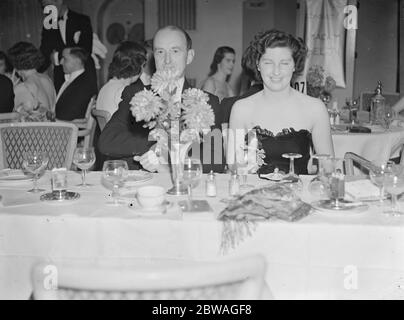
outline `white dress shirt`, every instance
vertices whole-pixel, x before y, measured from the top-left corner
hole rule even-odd
[[[66,88],[78,77],[85,71],[84,69],[80,69],[80,70],[75,71],[70,74],[65,74],[65,81],[59,91],[56,98],[56,103]]]

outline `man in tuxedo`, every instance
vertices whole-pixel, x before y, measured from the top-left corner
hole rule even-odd
[[[63,50],[68,47],[80,47],[86,50],[91,57],[93,42],[93,32],[90,19],[88,16],[77,13],[69,9],[64,2],[64,0],[41,0],[42,6],[53,5],[58,9],[58,29],[47,29],[43,26],[40,49],[46,59],[45,63],[39,71],[44,72],[53,62],[54,70],[54,82],[57,93],[64,82],[64,73],[61,65],[61,61]],[[94,60],[90,57],[87,61],[86,68],[90,76],[97,80]]]
[[[61,61],[65,75],[65,81],[59,91],[56,100],[56,105],[55,110],[57,119],[62,120],[70,121],[75,119],[84,118],[89,103],[91,99],[97,92],[97,87],[88,70],[85,70],[85,66],[86,62],[89,57],[88,53],[83,49],[79,47],[74,47],[72,48],[67,48],[63,50]]]
[[[11,80],[6,76],[0,74],[0,93],[1,91],[0,98],[0,113],[5,113],[12,112],[14,107],[14,97],[13,84]]]
[[[150,130],[143,127],[144,122],[136,122],[130,110],[130,102],[136,93],[143,90],[144,86],[140,79],[138,81],[125,88],[122,94],[122,100],[119,105],[119,109],[115,112],[101,134],[98,144],[99,151],[108,158],[117,159],[123,159],[127,161],[130,168],[135,169],[143,168],[150,171],[156,171],[159,167],[156,155],[153,150],[155,141],[149,141],[148,137]],[[187,66],[192,62],[195,53],[192,47],[192,41],[188,34],[182,29],[174,26],[169,26],[158,30],[153,39],[153,47],[156,66],[157,71],[168,67],[172,67],[178,72],[179,76],[177,87],[178,98],[181,99],[181,93],[190,87],[185,78],[185,71]],[[218,172],[223,172],[224,168],[224,158],[223,149],[216,151],[211,140],[203,143],[211,143],[210,153],[210,161],[203,161],[206,157],[203,156],[203,147],[201,146],[201,157],[204,172],[208,172],[211,170]],[[214,111],[215,117],[215,122],[214,129],[221,129],[222,115],[217,96],[209,94],[209,103]],[[215,156],[215,152],[222,152],[219,162]],[[219,147],[222,148],[221,142]]]

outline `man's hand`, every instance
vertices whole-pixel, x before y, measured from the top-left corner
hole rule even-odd
[[[140,162],[140,163],[145,170],[152,172],[156,172],[159,170],[160,164],[159,160],[155,152],[151,150],[150,150],[141,156],[136,156],[135,155],[134,160]]]

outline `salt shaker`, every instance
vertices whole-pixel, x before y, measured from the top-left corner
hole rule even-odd
[[[229,183],[229,195],[231,196],[235,196],[239,194],[240,185],[239,178],[236,172],[232,173]]]
[[[209,197],[216,197],[217,190],[216,189],[216,180],[213,171],[209,171],[211,172],[209,173],[206,181],[206,196]]]

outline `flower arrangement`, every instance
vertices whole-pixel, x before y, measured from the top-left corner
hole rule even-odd
[[[324,102],[328,102],[331,98],[331,94],[333,90],[334,90],[336,86],[336,82],[333,77],[327,76],[324,80],[324,68],[318,65],[314,65],[309,68],[306,78],[307,86],[307,94],[310,96],[322,99]]]
[[[155,140],[160,141],[168,137],[177,142],[185,143],[197,140],[199,141],[203,133],[209,132],[214,123],[215,117],[212,108],[208,103],[209,97],[206,93],[201,90],[193,88],[185,90],[181,96],[182,100],[178,99],[177,89],[178,77],[177,72],[171,68],[167,68],[156,72],[151,79],[151,90],[145,89],[134,96],[131,102],[131,112],[136,121],[145,121],[144,127],[151,129],[150,135]]]

